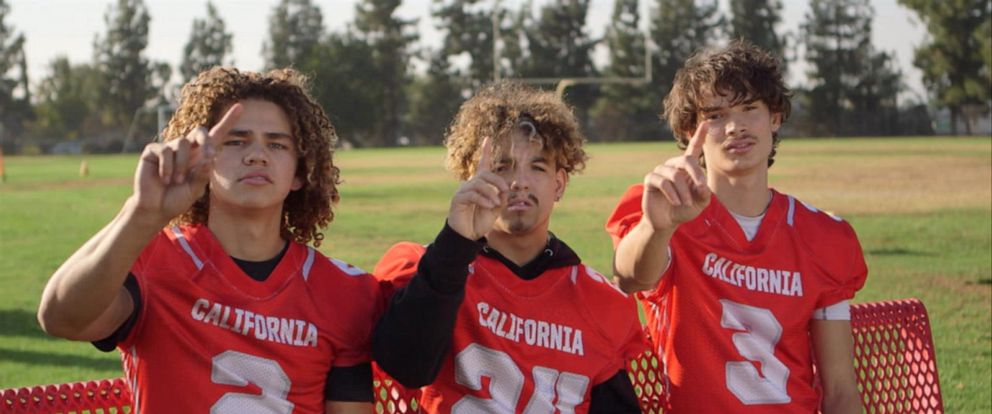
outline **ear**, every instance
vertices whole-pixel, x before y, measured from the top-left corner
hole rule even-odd
[[[771,129],[773,133],[778,131],[780,129],[782,122],[782,113],[778,112],[779,113],[773,113],[771,116]]]
[[[567,186],[568,182],[568,175],[564,168],[560,168],[556,170],[555,180],[556,184],[555,191],[555,202],[560,201]]]
[[[303,180],[298,176],[294,176],[293,181],[291,187],[291,191],[295,191],[301,189],[303,186]]]

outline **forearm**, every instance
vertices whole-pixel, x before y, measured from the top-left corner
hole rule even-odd
[[[675,230],[655,230],[647,221],[642,220],[621,240],[616,249],[614,260],[614,273],[621,289],[628,293],[652,289],[656,284],[669,263],[668,245]]]
[[[812,320],[810,326],[810,333],[818,371],[821,381],[823,392],[823,399],[821,405],[821,411],[825,414],[843,414],[862,413],[863,409],[859,392],[857,388],[857,377],[854,369],[853,354],[853,339],[849,320]]]
[[[825,393],[821,405],[821,414],[859,414],[864,412],[861,399],[856,387],[852,389],[836,390],[833,392]]]
[[[43,329],[50,334],[71,339],[94,339],[80,337],[90,325],[105,313],[121,292],[124,281],[131,267],[147,244],[166,223],[139,217],[130,198],[116,217],[88,241],[60,266],[50,279],[42,295],[38,317]]]
[[[419,387],[433,382],[449,349],[458,310],[463,301],[468,267],[477,254],[480,247],[476,242],[463,238],[446,226],[420,260],[416,274],[408,285],[399,290],[393,297],[387,310],[377,324],[373,335],[372,346],[373,356],[381,368],[407,387]]]

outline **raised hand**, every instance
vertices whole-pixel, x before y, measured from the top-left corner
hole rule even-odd
[[[141,155],[134,182],[134,198],[137,208],[146,218],[165,223],[189,209],[204,193],[212,172],[214,159],[223,138],[236,123],[242,111],[241,104],[234,104],[214,127],[208,131],[205,127],[196,128],[184,137],[164,143],[152,143],[147,145]]]
[[[453,196],[447,219],[448,224],[451,228],[464,237],[473,240],[477,240],[485,236],[490,230],[507,202],[509,188],[505,180],[492,172],[493,145],[491,138],[485,138],[481,146],[479,163],[476,169],[475,175],[461,185]]]
[[[656,230],[668,230],[673,231],[675,227],[698,216],[710,201],[711,193],[708,187],[705,172],[699,162],[707,130],[707,124],[701,122],[694,135],[690,140],[683,155],[669,159],[644,177],[644,192],[642,200],[642,210],[646,221]]]

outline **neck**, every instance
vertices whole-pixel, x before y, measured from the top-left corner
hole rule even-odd
[[[524,234],[513,234],[498,230],[492,230],[486,236],[487,244],[518,266],[523,266],[535,259],[546,247],[549,235],[546,227],[539,229],[535,229]]]
[[[756,217],[764,212],[771,200],[771,192],[768,186],[767,169],[762,169],[751,174],[736,176],[729,176],[707,171],[707,181],[711,190],[728,210],[739,215],[751,217]]]
[[[281,211],[273,212],[257,212],[231,211],[222,207],[215,208],[212,203],[209,213],[207,225],[227,254],[239,259],[251,261],[263,261],[273,258],[281,251],[285,243],[280,234],[281,224]]]

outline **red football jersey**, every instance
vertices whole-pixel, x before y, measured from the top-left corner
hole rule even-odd
[[[134,413],[234,413],[255,412],[278,413],[323,413],[325,379],[332,366],[349,366],[370,361],[370,333],[384,305],[376,280],[366,272],[326,256],[306,246],[291,242],[281,261],[265,281],[255,281],[241,271],[206,226],[165,228],[145,249],[131,269],[139,284],[143,305],[132,330],[118,346],[123,355],[125,373],[134,391]]]
[[[656,352],[664,357],[672,412],[713,413],[743,412],[754,413],[813,413],[818,410],[821,395],[815,384],[809,327],[813,311],[853,297],[866,281],[867,269],[859,242],[850,224],[772,189],[772,199],[753,241],[748,241],[738,223],[715,196],[698,217],[678,227],[670,243],[671,262],[654,290],[639,293]],[[641,218],[642,185],[634,185],[627,192],[606,224],[615,246]]]
[[[589,410],[591,388],[615,376],[628,360],[644,351],[646,346],[634,299],[618,290],[602,275],[584,265],[553,268],[533,280],[523,280],[498,260],[480,255],[470,266],[464,301],[459,309],[451,348],[434,383],[421,389],[421,405],[427,413],[478,413],[482,412],[519,413],[585,413]],[[400,243],[389,250],[376,267],[376,277],[400,286],[409,282],[425,249],[413,243]]]

